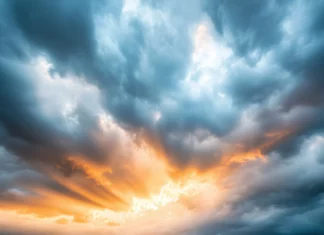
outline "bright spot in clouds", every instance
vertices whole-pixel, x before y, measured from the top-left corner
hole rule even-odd
[[[324,214],[324,147],[324,84],[323,79],[324,69],[324,1],[256,1],[178,0],[123,0],[96,1],[76,0],[35,1],[2,0],[0,7],[0,234],[52,234],[209,235],[257,235],[261,234],[294,235],[324,234],[322,219]]]

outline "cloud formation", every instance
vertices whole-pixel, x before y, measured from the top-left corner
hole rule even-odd
[[[84,224],[96,224],[90,211],[104,213],[104,221],[111,233],[134,232],[137,223],[146,225],[137,234],[151,233],[158,230],[163,233],[204,234],[323,234],[323,188],[324,70],[324,5],[322,1],[214,1],[210,0],[170,1],[129,0],[121,1],[76,1],[12,0],[0,2],[0,197],[1,213],[14,213],[12,221],[1,222],[8,225],[3,232],[14,231],[15,216],[33,216],[41,232],[59,223],[66,223],[78,230],[89,231]],[[162,210],[161,214],[186,215],[186,219],[173,222],[151,215],[139,221],[133,218],[136,213],[144,215],[146,211]],[[57,201],[70,203],[65,206]],[[58,226],[58,233],[64,233]]]

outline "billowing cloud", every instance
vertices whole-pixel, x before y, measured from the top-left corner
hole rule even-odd
[[[64,233],[62,226],[70,226],[72,233],[97,233],[96,229],[117,234],[155,234],[157,230],[162,234],[261,234],[322,234],[323,196],[323,161],[324,95],[323,71],[324,29],[323,25],[324,4],[320,1],[213,1],[209,0],[171,1],[128,0],[122,1],[75,1],[14,0],[0,2],[0,202],[4,231],[14,233],[16,220],[22,217],[26,228],[16,232],[44,233],[49,230]]]

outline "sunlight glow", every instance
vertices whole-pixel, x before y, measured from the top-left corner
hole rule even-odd
[[[182,198],[186,197],[188,198],[192,198],[196,196],[202,196],[206,197],[206,195],[201,195],[206,193],[211,187],[216,188],[210,182],[206,182],[205,178],[199,178],[195,179],[191,179],[184,183],[178,183],[171,181],[164,185],[157,194],[153,194],[151,197],[145,198],[133,197],[131,205],[129,210],[125,212],[116,212],[108,210],[96,210],[92,211],[91,221],[95,223],[101,223],[99,222],[122,224],[128,221],[140,218],[148,213],[161,210],[163,207],[170,206],[177,204],[182,204]],[[171,212],[168,213],[170,216]]]

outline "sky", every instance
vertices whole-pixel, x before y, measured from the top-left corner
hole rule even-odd
[[[0,5],[0,234],[22,234],[197,235],[324,235],[324,1],[320,0],[248,0],[244,1],[228,0],[68,0],[1,0]]]

